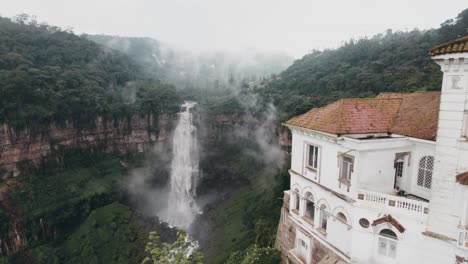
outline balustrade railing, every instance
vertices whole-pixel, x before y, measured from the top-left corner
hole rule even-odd
[[[359,190],[357,193],[357,200],[359,203],[377,208],[385,209],[398,210],[402,212],[406,212],[411,213],[425,215],[423,214],[428,214],[429,203],[421,201],[409,199],[404,197],[375,192],[363,190]]]

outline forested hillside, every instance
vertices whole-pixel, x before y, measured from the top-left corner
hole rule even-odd
[[[75,121],[93,119],[98,115],[111,117],[139,111],[147,113],[172,110],[177,109],[179,99],[172,86],[147,78],[138,64],[133,62],[124,54],[101,46],[93,42],[57,27],[38,22],[25,15],[21,15],[12,19],[0,17],[0,122],[15,125],[71,119]]]
[[[427,53],[428,49],[434,46],[457,38],[467,34],[468,22],[468,9],[460,13],[456,18],[445,21],[438,29],[424,30],[415,29],[408,32],[395,32],[388,30],[384,33],[368,38],[347,41],[342,47],[336,49],[320,51],[315,51],[294,62],[290,67],[277,76],[258,86],[257,91],[273,102],[282,110],[284,118],[302,113],[314,107],[345,97],[365,97],[374,96],[381,92],[408,92],[420,90],[439,90],[442,75],[438,66],[432,61]]]
[[[287,68],[292,63],[292,58],[285,53],[279,52],[266,52],[253,49],[246,49],[238,52],[216,51],[208,51],[198,52],[181,49],[151,38],[145,38],[99,35],[85,35],[86,38],[115,50],[123,52],[140,64],[144,66],[146,72],[164,81],[175,84],[180,90],[195,89],[199,91],[208,91],[212,94],[217,92],[219,93],[239,86],[242,82],[255,81],[272,74],[276,74]]]

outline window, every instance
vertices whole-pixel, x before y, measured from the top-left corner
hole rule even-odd
[[[326,231],[327,228],[328,214],[326,211],[326,207],[325,205],[321,205],[320,210],[320,228]]]
[[[299,192],[300,191],[296,190],[294,192],[294,209],[298,211],[299,211],[300,205],[300,199]]]
[[[359,221],[359,223],[363,228],[367,228],[371,225],[370,224],[369,220],[365,218],[361,218]]]
[[[399,160],[395,162],[395,172],[394,185],[394,189],[397,189],[397,187],[399,188],[402,180],[401,178],[403,177],[403,172],[404,162],[401,160]]]
[[[304,240],[300,239],[301,243],[301,246],[305,249],[307,250],[308,249],[308,245],[307,244]]]
[[[312,145],[308,145],[308,149],[307,166],[308,168],[316,170],[318,169],[319,151],[319,147]]]
[[[398,177],[402,177],[403,175],[403,168],[404,162],[402,161],[397,161],[395,165],[395,175]]]
[[[397,237],[395,233],[392,230],[388,229],[384,229],[379,233],[378,246],[378,254],[384,256],[390,257],[391,258],[395,258],[396,256],[397,242]]]
[[[351,175],[353,171],[353,169],[354,157],[346,155],[342,155],[341,157],[340,155],[340,180],[346,182],[350,183],[351,179]]]
[[[312,220],[312,221],[314,220],[315,212],[315,206],[314,199],[312,195],[313,194],[307,193],[306,198],[306,209],[305,216]]]
[[[343,213],[339,212],[338,212],[336,216],[336,218],[342,221],[342,222],[347,223],[347,219],[346,217]]]
[[[425,156],[420,160],[419,164],[418,177],[417,181],[417,185],[429,189],[431,188],[433,171],[434,161],[434,157],[432,156]]]

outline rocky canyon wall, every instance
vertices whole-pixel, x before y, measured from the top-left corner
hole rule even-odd
[[[67,121],[63,124],[52,123],[34,128],[28,127],[17,130],[6,124],[0,124],[0,178],[8,178],[17,176],[33,167],[37,167],[45,160],[55,159],[60,152],[66,149],[81,149],[97,147],[104,153],[117,153],[124,154],[128,152],[142,152],[148,150],[154,143],[165,140],[169,131],[170,116],[163,114],[156,117],[152,115],[133,115],[129,117],[107,120],[97,117],[91,125],[85,128],[77,126],[73,121]]]

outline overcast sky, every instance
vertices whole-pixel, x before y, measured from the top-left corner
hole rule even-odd
[[[299,58],[310,50],[337,47],[345,40],[373,35],[391,28],[395,30],[409,30],[415,28],[425,29],[437,27],[447,19],[452,18],[468,6],[468,0],[346,0],[341,1],[325,0],[229,0],[126,0],[0,0],[0,15],[9,17],[21,13],[36,15],[38,19],[63,28],[73,28],[76,33],[97,33],[128,36],[147,36],[188,49],[203,50],[221,49],[236,50],[248,48],[285,51]]]

